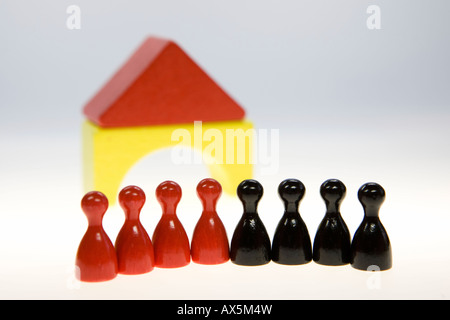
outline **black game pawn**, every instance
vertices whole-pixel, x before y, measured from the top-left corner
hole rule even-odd
[[[271,247],[270,239],[264,225],[257,212],[257,205],[263,195],[263,187],[258,181],[249,179],[241,182],[237,189],[237,195],[243,204],[244,212],[236,227],[231,241],[230,252],[230,260],[234,263],[238,265],[254,266],[267,264],[271,259],[270,255]]]
[[[350,262],[351,252],[351,236],[348,228],[340,213],[340,205],[346,195],[346,187],[340,180],[334,179],[329,179],[322,184],[320,188],[320,193],[326,205],[326,212],[324,217],[319,225],[315,236],[313,248],[313,260],[319,264],[333,266],[345,265]]]
[[[290,265],[298,265],[307,263],[312,260],[312,253],[311,242],[307,227],[302,219],[298,210],[299,205],[305,194],[305,187],[301,181],[294,179],[288,179],[281,182],[278,189],[278,193],[284,204],[285,210],[283,216],[279,222],[274,235],[272,247],[272,259],[275,263]]]
[[[364,209],[364,217],[362,223],[356,231],[353,238],[351,248],[351,266],[357,269],[373,271],[376,270],[386,270],[392,268],[392,254],[391,247],[388,235],[379,218],[379,210],[385,199],[385,191],[378,183],[366,183],[358,190],[358,198]]]

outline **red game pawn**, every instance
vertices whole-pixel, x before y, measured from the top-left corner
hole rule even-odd
[[[155,229],[152,238],[155,256],[155,266],[163,268],[175,268],[184,266],[190,263],[190,251],[189,240],[183,226],[176,215],[176,209],[182,195],[181,187],[176,183],[172,181],[164,181],[156,188],[156,196],[162,208],[162,216]]]
[[[222,193],[222,187],[215,179],[204,179],[197,185],[197,193],[203,205],[203,212],[194,230],[191,246],[192,261],[201,264],[218,264],[223,263],[229,260],[229,246],[227,234],[224,226],[216,211],[216,204]]]
[[[108,200],[103,193],[97,191],[93,191],[86,194],[82,199],[81,206],[88,220],[88,227],[86,232],[79,245],[75,261],[76,269],[76,275],[79,280],[87,282],[97,282],[110,280],[116,277],[118,270],[118,266],[116,254],[114,247],[110,239],[104,230],[102,224],[103,217],[108,208]]]
[[[125,221],[116,239],[115,246],[118,262],[119,273],[124,274],[141,274],[149,272],[154,269],[154,250],[151,240],[139,219],[141,210],[145,203],[146,199],[144,191],[140,188],[136,186],[126,186],[119,194],[119,202],[125,213]]]

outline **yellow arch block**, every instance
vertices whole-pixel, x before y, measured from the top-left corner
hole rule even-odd
[[[221,183],[224,192],[235,196],[237,186],[242,180],[251,178],[253,173],[253,143],[255,139],[255,134],[252,123],[245,121],[203,122],[196,122],[187,124],[120,128],[102,128],[89,121],[85,121],[82,128],[83,140],[83,162],[84,186],[85,192],[96,190],[103,192],[108,198],[111,205],[115,204],[120,185],[126,174],[139,160],[153,152],[165,148],[188,147],[192,150],[201,151],[191,154],[183,154],[182,148],[174,154],[173,165],[180,161],[202,161],[208,168],[212,177]]]

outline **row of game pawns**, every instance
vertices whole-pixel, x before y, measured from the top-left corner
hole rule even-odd
[[[339,211],[340,205],[346,194],[346,186],[338,179],[330,179],[321,184],[320,193],[326,204],[326,213],[317,230],[313,246],[307,228],[298,211],[299,204],[305,193],[305,188],[302,182],[296,179],[286,179],[279,184],[278,193],[284,203],[285,211],[275,231],[272,243],[257,212],[258,201],[263,197],[263,187],[258,181],[251,179],[245,180],[237,187],[237,195],[243,204],[244,212],[235,229],[229,246],[226,230],[216,211],[216,204],[222,192],[221,184],[212,178],[201,180],[197,187],[197,193],[203,205],[203,212],[195,227],[191,244],[184,229],[176,214],[176,209],[182,193],[179,185],[172,181],[165,181],[156,188],[156,196],[163,210],[162,216],[155,229],[151,240],[138,218],[146,199],[144,191],[136,186],[127,186],[119,192],[119,202],[125,213],[125,221],[113,245],[102,226],[102,219],[108,208],[108,201],[105,195],[98,191],[89,192],[82,199],[81,206],[88,219],[89,226],[79,246],[76,257],[76,271],[78,280],[92,282],[110,280],[118,274],[140,274],[150,272],[154,267],[175,268],[187,265],[191,260],[196,263],[213,265],[223,263],[229,260],[238,265],[254,266],[266,264],[272,260],[277,263],[289,265],[301,265],[313,260],[319,264],[336,266],[349,264],[356,269],[365,270],[386,270],[392,268],[392,255],[390,243],[387,233],[378,216],[379,210],[385,198],[385,190],[378,183],[366,183],[358,190],[358,198],[364,209],[364,219],[351,240],[350,233]]]

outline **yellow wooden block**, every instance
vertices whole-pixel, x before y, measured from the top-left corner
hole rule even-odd
[[[179,151],[173,153],[173,162],[166,165],[175,165],[181,161],[197,163],[202,162],[208,167],[211,177],[220,182],[224,191],[231,195],[235,195],[237,186],[242,180],[251,178],[253,171],[253,154],[255,135],[252,123],[248,121],[200,122],[177,125],[147,126],[143,127],[113,128],[102,128],[86,120],[83,124],[83,149],[84,183],[85,192],[96,190],[103,192],[108,198],[111,205],[115,204],[120,185],[126,174],[139,160],[153,152],[165,148],[180,148]],[[199,150],[191,156],[183,152],[182,147],[188,147],[192,150]]]

